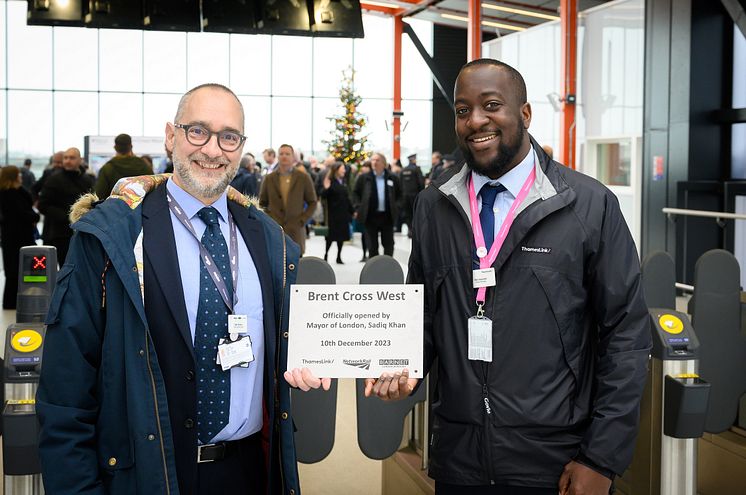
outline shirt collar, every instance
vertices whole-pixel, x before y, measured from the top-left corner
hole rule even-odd
[[[478,196],[481,189],[484,185],[489,184],[493,185],[502,184],[513,197],[517,197],[521,189],[528,177],[534,165],[535,159],[535,153],[532,146],[527,154],[520,163],[502,176],[497,179],[491,179],[486,176],[473,171],[471,172],[472,180],[474,185],[475,193]]]
[[[170,177],[166,185],[168,191],[180,206],[190,220],[190,222],[205,205],[200,201],[191,195],[175,183]],[[222,221],[226,222],[228,217],[227,192],[224,192],[211,206],[215,208],[218,212]]]

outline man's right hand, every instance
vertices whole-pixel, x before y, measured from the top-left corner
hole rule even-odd
[[[368,397],[374,395],[385,401],[394,401],[404,399],[410,395],[419,381],[418,379],[410,379],[408,370],[404,368],[403,372],[392,375],[386,373],[382,374],[380,378],[376,379],[369,378],[365,380],[365,396]]]

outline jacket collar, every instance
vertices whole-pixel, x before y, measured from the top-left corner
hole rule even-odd
[[[516,211],[516,216],[537,201],[546,200],[563,192],[569,187],[560,178],[556,170],[557,164],[549,158],[533,137],[528,135],[537,158],[535,165],[536,173],[536,179],[525,200]],[[451,196],[462,209],[470,223],[473,225],[469,203],[469,195],[467,185],[472,170],[465,163],[452,175],[444,175],[441,180],[436,181],[435,185],[446,197]]]

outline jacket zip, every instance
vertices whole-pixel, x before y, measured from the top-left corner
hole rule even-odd
[[[492,419],[492,410],[488,393],[488,386],[485,379],[483,386],[483,399],[485,410],[485,423],[484,432],[485,440],[484,440],[487,457],[488,467],[487,472],[488,470],[489,485],[495,485],[493,470],[493,461],[490,437],[490,426]]]
[[[485,412],[484,437],[484,441],[487,458],[487,473],[490,485],[494,485],[493,460],[491,445],[490,425],[492,420],[492,409],[488,392],[488,371],[489,363],[483,363],[483,385],[482,390],[483,394],[482,398]],[[471,235],[473,236],[473,230],[468,218],[458,202],[451,196],[446,194],[438,188],[436,188],[456,209],[466,224]]]
[[[281,303],[279,322],[277,332],[277,341],[275,361],[273,368],[275,395],[275,421],[277,422],[279,463],[281,486],[281,493],[285,493],[285,481],[282,450],[282,441],[278,439],[281,437],[280,428],[280,421],[276,414],[280,412],[279,395],[279,391],[277,366],[279,365],[279,358],[282,335],[282,329],[284,302],[287,277],[287,253],[284,229],[280,226],[283,245],[283,277]]]
[[[160,444],[166,489],[166,493],[170,495],[170,489],[168,471],[164,445],[163,436],[157,399],[156,386],[150,360],[150,351],[148,333],[146,328],[145,335],[145,341],[147,365],[150,378],[154,403],[155,414]]]

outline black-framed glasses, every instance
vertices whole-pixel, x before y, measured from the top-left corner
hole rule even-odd
[[[187,141],[194,146],[204,146],[211,139],[212,135],[217,135],[218,146],[225,152],[232,152],[237,150],[244,142],[246,137],[234,131],[226,130],[215,132],[208,129],[204,126],[200,124],[174,124],[174,126],[184,130]]]

